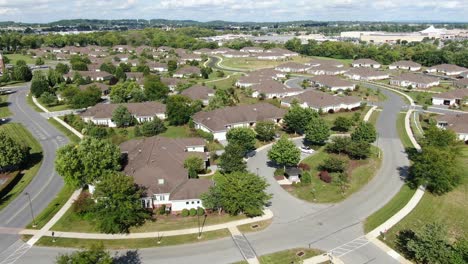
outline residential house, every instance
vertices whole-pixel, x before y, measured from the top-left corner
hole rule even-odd
[[[421,70],[421,64],[411,61],[406,60],[402,60],[393,63],[389,65],[389,69],[392,70],[398,69],[405,70],[413,71],[417,71]]]
[[[432,104],[435,105],[442,105],[453,106],[458,105],[458,106],[467,104],[468,93],[468,89],[455,89],[450,91],[438,94],[433,95],[432,98]]]
[[[311,67],[306,65],[294,62],[286,62],[275,67],[275,70],[283,72],[292,73],[305,72]]]
[[[172,50],[174,50],[174,48],[166,46],[161,46],[159,47],[158,47],[156,51],[159,52],[168,52]]]
[[[381,66],[382,65],[374,60],[370,59],[356,59],[358,60],[354,60],[351,64],[352,67],[357,67],[374,68],[380,68]]]
[[[232,50],[234,49],[226,48],[218,48],[213,50],[212,49],[211,54],[215,55],[220,54],[224,54],[230,52],[234,51]]]
[[[355,86],[356,85],[352,82],[348,81],[335,76],[328,76],[324,75],[326,76],[316,76],[312,78],[311,77],[311,82],[318,86],[319,87],[325,87],[333,91],[354,90]]]
[[[260,60],[283,60],[287,58],[287,56],[282,53],[266,52],[262,53],[258,53],[258,55],[256,55],[256,58]]]
[[[299,54],[295,52],[286,49],[278,48],[273,48],[271,49],[263,51],[267,53],[281,54],[287,57],[291,57],[298,56]]]
[[[407,73],[405,73],[398,76],[393,77],[390,81],[390,85],[395,85],[403,87],[408,87],[410,86],[414,88],[423,88],[423,89],[439,85],[439,78],[429,76],[421,74]]]
[[[322,66],[331,66],[340,68],[345,66],[344,65],[344,64],[336,60],[328,59],[312,59],[311,61],[304,63],[305,65],[313,67]]]
[[[307,71],[307,73],[317,75],[339,75],[343,74],[348,71],[348,69],[344,67],[338,67],[333,65],[323,64],[322,65],[310,67]]]
[[[264,52],[264,49],[260,47],[245,47],[240,49],[240,52],[255,53],[260,53]]]
[[[268,69],[263,69],[252,72],[251,71],[248,75],[242,76],[236,81],[236,86],[239,87],[245,88],[253,86],[253,85],[261,83],[264,80],[278,80],[286,77],[286,74],[282,72],[270,68]]]
[[[430,73],[441,73],[450,76],[454,76],[462,74],[464,72],[468,71],[468,69],[457,65],[449,64],[441,64],[428,68],[426,71]]]
[[[128,51],[129,52],[135,51],[133,50],[135,49],[130,46],[126,45],[116,45],[118,46],[114,46],[113,49],[116,52],[123,53]]]
[[[192,61],[196,61],[200,62],[202,61],[202,57],[200,55],[196,54],[181,54],[179,60],[178,60],[181,64],[185,64]]]
[[[199,49],[192,52],[195,54],[202,55],[206,55],[211,54],[212,50],[213,49],[203,48],[201,49]]]
[[[116,127],[116,124],[112,120],[112,115],[114,111],[117,107],[121,105],[125,106],[135,119],[140,123],[151,121],[153,120],[155,116],[161,119],[166,119],[166,107],[163,103],[156,102],[150,101],[152,102],[133,103],[119,104],[98,104],[85,110],[84,112],[80,114],[81,118],[86,122],[90,122],[96,125],[112,127]]]
[[[298,102],[301,107],[306,108],[310,108],[317,111],[322,110],[322,111],[331,113],[336,112],[343,110],[353,110],[359,108],[361,104],[361,99],[357,97],[351,96],[334,96],[320,91],[314,90],[307,90],[305,92],[295,96],[286,97],[281,99],[281,105],[286,107],[290,107],[294,101]]]
[[[142,72],[126,72],[125,75],[126,75],[126,79],[129,80],[138,81],[136,82],[143,80],[144,78],[144,76]]]
[[[366,81],[379,80],[387,79],[390,77],[389,74],[383,71],[378,71],[371,68],[352,68],[343,75],[353,80],[362,80]]]
[[[285,110],[274,106],[268,103],[258,103],[256,104],[242,105],[222,108],[206,112],[202,111],[197,113],[192,117],[196,128],[214,134],[214,139],[221,140],[226,140],[226,134],[229,129],[237,127],[254,127],[258,121],[262,121],[271,120],[277,124],[281,123],[282,119],[286,112]]]
[[[468,88],[468,78],[465,78],[461,79],[454,81],[454,86],[455,86],[459,88]]]
[[[70,78],[72,81],[75,76],[75,74],[79,74],[82,78],[88,78],[92,81],[101,81],[110,80],[113,76],[112,74],[102,71],[72,71],[64,75],[64,77],[65,79]]]
[[[146,65],[149,67],[150,71],[157,72],[166,72],[168,71],[168,67],[166,63],[162,63],[158,62],[151,61],[146,63]]]
[[[210,98],[214,96],[215,92],[213,88],[205,86],[199,85],[194,85],[182,91],[181,94],[188,97],[193,100],[198,100],[202,101],[203,105],[208,105],[209,101]]]
[[[151,209],[160,207],[164,205],[167,211],[177,213],[185,209],[190,209],[199,207],[203,208],[203,204],[200,198],[201,194],[207,192],[214,182],[210,179],[201,179],[189,178],[188,170],[184,166],[184,162],[188,157],[195,156],[201,157],[205,162],[206,167],[209,163],[209,154],[205,152],[206,141],[200,138],[169,138],[156,136],[146,138],[127,141],[121,144],[120,148],[126,160],[125,166],[123,170],[126,175],[133,177],[135,184],[145,187],[145,197],[142,197],[142,206]]]
[[[453,114],[439,115],[435,117],[435,118],[437,122],[437,127],[441,128],[442,129],[448,129],[453,131],[457,134],[458,138],[458,139],[463,141],[468,142],[468,113],[466,114],[459,113],[457,114]]]
[[[197,77],[201,77],[201,72],[200,68],[193,66],[186,66],[177,70],[173,75],[173,77],[178,78],[186,78]]]
[[[108,95],[110,91],[110,86],[103,83],[97,82],[96,83],[92,83],[85,85],[80,85],[79,88],[81,90],[85,90],[89,87],[95,86],[96,87],[101,91],[103,97]]]
[[[299,88],[289,88],[280,82],[269,79],[263,80],[261,82],[250,87],[253,90],[252,97],[257,98],[261,98],[263,97],[268,99],[281,98],[287,96],[292,96],[304,92],[304,90]]]
[[[242,52],[235,50],[231,50],[233,51],[229,51],[223,54],[222,55],[227,58],[245,58],[251,56],[248,53]]]
[[[161,82],[166,85],[167,85],[171,92],[174,92],[179,84],[184,84],[188,82],[185,80],[180,79],[176,78],[166,77],[161,77]]]

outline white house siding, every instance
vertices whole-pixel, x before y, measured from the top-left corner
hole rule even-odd
[[[205,152],[205,150],[204,146],[190,146],[186,148],[187,152]]]
[[[201,200],[199,199],[190,199],[188,200],[175,200],[171,201],[171,208],[172,212],[178,212],[183,210],[184,209],[188,209],[188,210],[193,208],[196,209],[199,207],[203,208],[203,205]]]
[[[468,141],[468,134],[466,133],[457,133],[458,139],[464,141]]]
[[[449,99],[437,98],[433,97],[432,100],[432,104],[435,105],[454,105],[455,103],[455,99]],[[449,104],[444,104],[444,102],[446,102]]]
[[[332,91],[347,90],[354,90],[355,86],[353,84],[352,86],[348,86],[336,87],[330,87],[331,92]]]

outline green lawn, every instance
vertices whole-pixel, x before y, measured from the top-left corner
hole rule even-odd
[[[51,112],[67,110],[73,109],[70,105],[64,104],[59,104],[52,106],[47,106],[43,104],[41,104],[45,107]]]
[[[396,124],[397,131],[399,135],[400,139],[402,143],[405,148],[414,148],[413,144],[412,144],[408,135],[406,132],[405,127],[405,117],[406,113],[401,113],[398,115],[397,122],[397,126]]]
[[[301,248],[293,248],[295,249],[290,249],[277,252],[258,257],[260,264],[291,264],[302,263],[306,259],[323,254],[323,252],[319,250],[315,249]],[[237,264],[247,264],[247,260],[234,263]],[[300,252],[304,252],[302,256],[296,255]]]
[[[400,231],[408,229],[416,231],[426,224],[433,222],[437,222],[441,223],[447,228],[450,241],[462,237],[467,237],[468,233],[468,205],[467,201],[468,187],[468,146],[463,146],[462,156],[464,168],[462,177],[463,183],[452,192],[439,196],[433,195],[428,192],[425,193],[421,201],[413,211],[395,226],[388,231],[385,242],[390,246],[395,249],[396,236]]]
[[[383,207],[368,217],[364,224],[364,228],[366,234],[371,231],[383,223],[395,214],[405,206],[414,194],[416,190],[410,188],[405,184],[395,196]]]
[[[379,110],[377,109],[373,111],[368,121],[369,122],[373,124],[375,126],[376,124],[381,111],[377,111]]]
[[[68,129],[66,128],[53,118],[49,118],[48,121],[50,123],[54,126],[61,132],[68,137],[70,141],[74,143],[78,143],[80,140],[80,138],[73,133]]]
[[[409,91],[411,92],[404,91],[404,93],[408,95],[414,100],[415,104],[422,105],[432,105],[432,96],[436,94],[430,93],[413,91]]]
[[[387,99],[386,94],[382,93],[380,89],[372,89],[361,86],[358,90],[350,91],[350,95],[362,98],[367,101],[374,102],[381,102],[386,100]]]
[[[345,199],[368,183],[379,169],[382,159],[377,157],[378,150],[376,147],[372,147],[372,157],[365,160],[350,160],[347,171],[349,176],[349,181],[347,189],[342,193],[341,187],[333,182],[331,183],[326,183],[320,180],[318,176],[319,171],[318,167],[325,159],[334,154],[330,154],[324,151],[324,148],[318,149],[317,153],[305,159],[302,162],[307,164],[311,167],[312,183],[311,185],[303,185],[299,184],[294,186],[286,187],[286,190],[296,197],[310,202],[325,203],[334,203]]]
[[[213,87],[212,88],[216,86],[217,89],[227,89],[233,86],[239,77],[241,75],[231,75],[229,78],[217,81],[206,83],[206,86],[211,87]]]
[[[30,147],[30,155],[24,166],[18,176],[15,177],[14,181],[10,182],[8,187],[2,191],[4,194],[0,199],[0,210],[6,206],[15,198],[22,193],[24,189],[32,180],[37,173],[41,165],[42,161],[42,151],[41,147],[39,143],[32,135],[27,129],[20,124],[16,123],[8,123],[0,126],[0,130],[4,131],[13,138],[26,146]]]
[[[247,58],[228,58],[222,57],[223,61],[219,64],[222,66],[233,68],[249,70],[252,70],[264,68],[270,68],[275,67],[286,62],[293,62],[304,63],[309,61],[312,59],[309,57],[297,56],[292,58],[292,60],[283,61],[269,60],[260,60],[256,58],[251,57]]]
[[[237,226],[238,230],[242,233],[247,233],[260,231],[265,229],[271,225],[272,221],[271,219],[268,220],[266,220],[248,224],[241,225]]]
[[[35,218],[36,218],[36,225],[37,223],[36,229],[39,229],[43,227],[62,207],[68,200],[74,191],[75,190],[74,188],[67,185],[64,185],[64,186],[60,191],[44,210],[38,214]],[[27,227],[29,228],[33,228],[31,222]]]
[[[181,235],[177,236],[164,237],[164,233],[161,233],[162,236],[159,244],[157,243],[158,239],[157,237],[152,238],[134,239],[116,239],[110,240],[88,239],[64,238],[56,238],[56,242],[53,242],[52,237],[43,237],[35,244],[38,246],[58,247],[81,248],[87,248],[91,245],[101,243],[108,249],[125,249],[132,248],[138,249],[142,248],[159,247],[201,242],[231,236],[227,228],[215,231],[203,232],[201,238],[198,240],[198,234]]]
[[[414,113],[411,116],[410,122],[410,126],[416,140],[419,141],[422,137],[423,139],[423,132],[419,130],[422,129],[420,121],[415,118]],[[421,129],[418,129],[419,128]]]
[[[362,121],[362,119],[371,107],[370,106],[366,106],[364,109],[360,109],[360,110],[345,112],[347,111],[338,112],[330,114],[328,113],[324,114],[322,117],[328,124],[331,128],[333,125],[333,123],[336,118],[342,116],[340,117],[352,118],[352,117],[356,112],[360,113],[360,117]]]
[[[351,59],[337,59],[328,57],[312,56],[311,58],[321,59],[328,60],[333,60],[338,61],[346,65],[347,65],[351,64],[353,60]]]
[[[45,112],[40,108],[33,102],[32,95],[30,92],[27,97],[27,101],[26,99],[28,105],[34,109],[35,111],[40,112]]]
[[[33,64],[35,63],[35,59],[28,55],[16,54],[4,54],[9,60],[10,58],[10,64],[14,65],[19,60],[23,60],[28,64]]]
[[[12,115],[11,111],[9,109],[8,104],[8,95],[0,95],[0,118],[4,118]]]
[[[178,138],[189,137],[191,136],[191,132],[189,127],[187,126],[171,126],[166,124],[167,129],[164,133],[160,134],[162,136],[172,138]]]

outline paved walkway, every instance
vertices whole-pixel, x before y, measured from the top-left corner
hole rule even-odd
[[[368,122],[372,114],[377,108],[377,106],[372,106],[368,111],[364,117],[363,120],[364,122]]]

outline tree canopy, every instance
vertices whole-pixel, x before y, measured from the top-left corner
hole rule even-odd
[[[268,158],[278,164],[285,166],[294,166],[298,164],[300,160],[301,153],[298,147],[294,143],[294,142],[288,139],[284,134],[272,147],[268,152]]]
[[[79,264],[91,264],[89,263],[98,264],[111,264],[115,262],[113,260],[108,251],[104,251],[104,247],[101,243],[100,245],[92,244],[89,249],[82,250],[67,254],[60,254],[56,259],[55,264],[70,264],[74,263]]]
[[[309,108],[303,108],[296,103],[293,103],[284,117],[284,122],[285,128],[288,132],[299,133],[303,133],[310,122],[313,118],[319,116],[317,112]]]
[[[152,121],[149,121],[142,123],[140,131],[143,136],[148,137],[155,136],[167,130],[167,129],[162,120],[155,116]]]
[[[260,140],[265,142],[273,140],[276,134],[276,124],[272,121],[258,121],[255,127],[256,137]]]
[[[227,140],[229,144],[233,144],[241,146],[244,152],[244,155],[251,151],[255,150],[255,133],[252,129],[245,127],[240,127],[236,128],[229,129],[226,135]]]
[[[305,139],[313,144],[322,145],[323,145],[330,135],[330,129],[326,122],[321,118],[319,117],[314,117],[307,126],[305,130]]]
[[[168,97],[166,101],[166,112],[168,121],[172,125],[183,125],[188,123],[193,114],[201,110],[203,104],[199,101],[193,101],[189,98],[181,95],[174,95]]]
[[[371,143],[375,142],[377,138],[377,132],[374,125],[372,123],[366,122],[360,122],[359,124],[351,134],[351,139],[354,141],[362,141],[366,142]]]
[[[192,156],[187,157],[185,161],[184,162],[184,169],[185,167],[188,171],[190,179],[191,178],[198,178],[198,173],[202,171],[205,167],[205,164],[203,160],[200,156],[194,155],[190,155]]]
[[[135,123],[135,119],[126,107],[122,105],[120,105],[113,111],[112,116],[112,120],[116,125],[118,127],[124,127],[133,125]]]
[[[3,131],[0,130],[0,169],[5,170],[18,168],[26,159],[29,153],[29,148],[25,147],[20,143],[15,140]]]
[[[230,173],[238,171],[242,172],[246,172],[246,164],[244,160],[245,152],[243,147],[239,145],[235,144],[228,144],[225,148],[224,152],[221,156],[219,160],[218,166],[220,167],[222,173]]]

